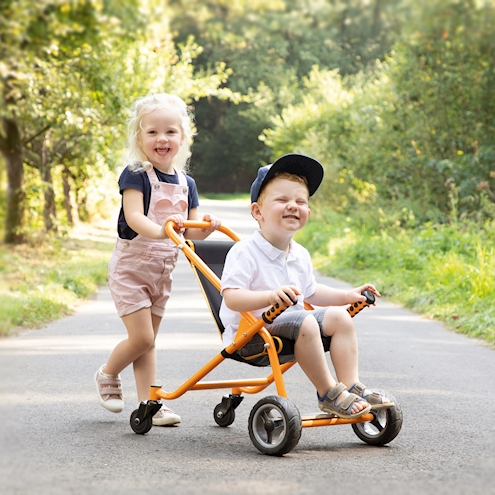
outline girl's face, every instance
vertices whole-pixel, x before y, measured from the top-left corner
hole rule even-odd
[[[172,162],[179,150],[183,140],[183,135],[179,116],[175,113],[165,108],[159,108],[150,113],[145,115],[141,121],[141,129],[138,134],[138,141],[144,153],[153,166],[162,172],[172,174],[174,173]]]

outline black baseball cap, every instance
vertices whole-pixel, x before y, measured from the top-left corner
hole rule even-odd
[[[258,199],[263,188],[270,179],[274,177],[277,172],[285,172],[306,178],[308,183],[309,195],[311,196],[316,192],[322,181],[324,173],[323,166],[316,160],[308,156],[300,154],[287,154],[276,160],[273,164],[262,167],[258,170],[258,175],[251,187],[251,202],[255,203]]]

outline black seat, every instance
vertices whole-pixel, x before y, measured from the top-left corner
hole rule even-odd
[[[236,243],[233,241],[209,241],[187,240],[187,244],[204,262],[216,275],[220,280],[222,275],[226,257],[230,249]],[[260,335],[255,335],[248,344],[235,353],[231,354],[225,352],[221,353],[226,357],[255,366],[265,366],[269,365],[269,361],[268,356],[264,347],[264,342]],[[202,272],[189,260],[198,280],[206,300],[221,336],[225,329],[221,321],[219,314],[220,309],[223,298],[220,293]],[[278,337],[274,339],[278,354],[280,363],[290,362],[294,360],[294,341],[284,338]]]
[[[220,280],[222,275],[226,257],[228,252],[235,243],[234,241],[193,241],[189,240],[186,242],[214,273]],[[221,304],[223,299],[220,293],[202,272],[191,263],[193,270],[198,278],[201,287],[220,334],[223,334],[225,329],[220,319],[219,314]]]

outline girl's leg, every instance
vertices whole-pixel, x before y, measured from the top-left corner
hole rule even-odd
[[[154,346],[155,334],[154,324],[150,308],[144,308],[122,318],[128,333],[128,338],[122,341],[115,347],[102,371],[107,374],[116,376],[130,364],[134,362],[144,355],[151,353],[154,357]],[[149,396],[149,386],[155,380],[154,373],[156,373],[156,360],[154,359],[150,362],[144,359],[145,366],[138,366],[138,374],[135,373],[139,399],[146,400]],[[150,377],[150,382],[148,382],[144,399],[141,399],[143,384],[148,378],[144,378],[144,376]],[[146,364],[152,368],[146,371]]]
[[[156,380],[156,354],[155,341],[162,318],[151,313],[152,324],[154,337],[152,346],[144,353],[133,362],[133,367],[138,397],[139,402],[148,400],[150,392],[150,385],[155,384]]]
[[[320,397],[322,397],[337,385],[336,381],[331,374],[327,364],[323,347],[319,326],[316,320],[312,315],[308,315],[304,320],[300,328],[300,332],[295,344],[295,357],[302,369],[316,388]],[[352,407],[351,414],[355,414],[366,408],[366,404],[360,402],[355,402]],[[338,404],[347,398],[349,394],[347,391],[343,391],[338,397]]]

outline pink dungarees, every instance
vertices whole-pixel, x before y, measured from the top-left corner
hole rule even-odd
[[[169,239],[151,239],[138,234],[133,240],[127,240],[118,238],[109,264],[108,285],[120,317],[128,315],[141,309],[151,307],[151,312],[160,317],[164,314],[166,304],[171,294],[172,280],[172,272],[175,267],[178,255],[178,247]],[[186,221],[188,214],[188,190],[186,176],[178,171],[179,185],[159,181],[155,171],[152,169],[147,172],[151,185],[151,192],[150,203],[147,217],[161,226],[166,218],[173,214],[182,214]]]

